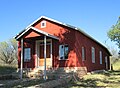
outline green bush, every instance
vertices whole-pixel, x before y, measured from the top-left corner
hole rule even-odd
[[[0,65],[0,75],[10,74],[11,73],[16,72],[17,68],[16,66],[4,65]]]

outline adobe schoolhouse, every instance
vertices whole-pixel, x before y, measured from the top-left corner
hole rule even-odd
[[[17,39],[18,43],[18,67],[22,69],[23,68],[29,68],[34,69],[38,68],[42,70],[51,68],[54,69],[64,68],[64,69],[68,70],[70,69],[75,71],[79,69],[84,68],[87,72],[97,70],[104,70],[102,69],[108,70],[110,67],[110,63],[109,56],[111,55],[107,48],[100,43],[96,40],[84,32],[80,29],[76,27],[66,24],[60,22],[44,16],[42,16],[28,26],[26,29],[19,33],[15,38]]]

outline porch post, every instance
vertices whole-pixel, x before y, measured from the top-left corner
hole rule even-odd
[[[23,71],[23,37],[21,40],[21,61],[20,74],[20,79],[22,79]]]
[[[46,80],[46,36],[44,34],[44,80]]]

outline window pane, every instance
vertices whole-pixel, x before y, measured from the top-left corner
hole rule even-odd
[[[105,57],[105,64],[107,70],[108,68],[108,60],[106,55]]]
[[[42,26],[45,26],[45,23],[42,23]]]
[[[85,50],[83,46],[82,48],[82,61],[86,60],[85,59]]]
[[[50,53],[51,55],[50,51],[51,53],[50,49],[50,45],[46,45],[46,58],[50,58]],[[44,45],[40,45],[40,58],[44,58]]]
[[[68,59],[68,45],[65,45],[65,50],[64,48],[65,52],[64,50],[65,58],[66,59]]]
[[[64,59],[64,45],[60,45],[59,48],[59,57],[60,59]]]
[[[40,51],[39,49],[40,54],[40,58],[44,58],[44,45],[40,45]]]
[[[29,61],[31,58],[31,52],[30,48],[25,48],[24,51],[24,61]]]
[[[47,27],[46,26],[46,21],[42,21],[41,24],[41,28]]]
[[[60,45],[59,48],[59,59],[63,60],[68,59],[68,45]]]
[[[50,49],[50,45],[46,45],[46,57],[49,58],[50,58],[50,53],[51,55],[50,51],[51,53]]]
[[[95,63],[95,49],[96,48],[92,47],[92,63]]]
[[[102,64],[102,51],[100,51],[100,64]]]

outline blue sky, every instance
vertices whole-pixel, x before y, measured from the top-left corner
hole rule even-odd
[[[38,17],[43,16],[43,15],[54,19],[59,21],[73,25],[80,28],[87,33],[93,37],[97,40],[103,43],[107,40],[107,42],[106,43],[111,46],[115,46],[115,44],[106,39],[108,39],[107,35],[107,31],[109,30],[111,26],[115,24],[117,20],[120,15],[120,0],[0,0],[0,42],[3,41],[7,40],[13,37],[21,31],[32,22],[38,18]]]

